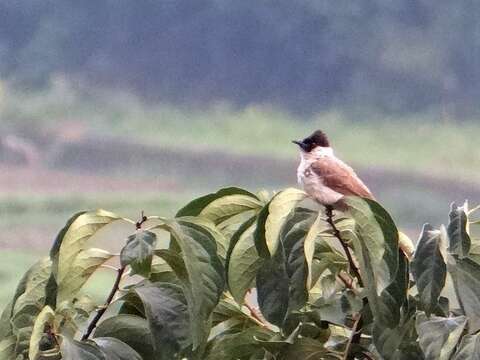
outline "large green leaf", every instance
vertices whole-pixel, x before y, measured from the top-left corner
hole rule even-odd
[[[258,201],[257,196],[245,190],[235,187],[229,187],[219,190],[218,192],[206,195],[196,199],[192,201],[185,206],[177,212],[176,217],[191,216],[197,216],[201,213],[204,208],[214,201],[222,198],[227,196],[238,195],[248,197]]]
[[[104,360],[144,360],[135,350],[125,343],[115,338],[109,337],[99,337],[94,340],[97,345],[100,349],[104,355]]]
[[[230,291],[237,303],[242,304],[244,300],[246,292],[250,289],[263,260],[258,255],[255,245],[253,236],[256,228],[256,217],[252,217],[241,226],[233,236],[230,242],[230,246],[227,255],[226,264],[227,280]]]
[[[183,349],[191,345],[192,341],[190,334],[190,320],[186,300],[181,287],[173,284],[163,283],[144,284],[146,285],[135,287],[133,290],[139,297],[142,300],[146,316],[155,341],[156,354],[158,359],[172,359]]]
[[[291,212],[297,205],[301,201],[307,197],[306,192],[293,188],[288,188],[275,195],[272,199],[261,211],[258,218],[257,227],[255,233],[255,242],[258,252],[262,257],[267,258],[276,253],[280,239],[280,233]]]
[[[212,325],[215,326],[221,323],[234,319],[239,320],[239,323],[243,329],[249,326],[247,325],[254,325],[256,324],[249,315],[247,315],[228,293],[224,293],[224,297],[222,298],[212,314]]]
[[[452,360],[480,360],[480,334],[476,334],[474,335],[467,335],[463,336],[459,346]]]
[[[307,225],[311,225],[303,241],[303,249],[306,266],[306,276],[305,285],[308,291],[314,284],[313,281],[313,262],[317,240],[319,237],[323,220],[321,215],[319,212],[313,222],[307,222],[306,226]]]
[[[468,330],[470,334],[474,333],[480,329],[480,265],[472,260],[468,258],[461,259],[457,257],[452,257],[447,264],[448,270],[452,278],[456,294],[460,304],[465,314],[468,318]]]
[[[191,321],[193,346],[194,350],[205,342],[209,332],[210,324],[209,317],[219,300],[225,285],[223,265],[217,253],[216,240],[208,230],[197,224],[180,219],[166,221],[156,227],[170,232],[176,244],[175,248],[181,249],[176,259],[165,252],[156,254],[164,258],[182,282],[190,316],[197,321]]]
[[[381,303],[380,294],[393,282],[397,280],[398,260],[399,253],[398,242],[398,231],[393,221],[390,216],[379,204],[372,200],[355,197],[347,197],[345,201],[349,209],[349,213],[355,222],[354,233],[352,237],[352,241],[356,256],[359,261],[362,278],[367,290],[367,295],[374,317],[379,321],[386,318],[399,318],[394,314],[399,312],[399,308],[391,309],[392,314],[385,314],[381,312],[389,309]],[[396,324],[386,324],[393,327]]]
[[[425,224],[415,252],[413,260],[411,264],[412,272],[419,293],[421,306],[428,316],[432,313],[438,303],[438,299],[445,284],[446,276],[446,265],[440,250],[441,246],[441,235],[440,231],[435,231],[430,224]]]
[[[26,355],[30,343],[30,339],[34,323],[36,318],[44,306],[48,295],[50,291],[48,286],[51,273],[51,262],[49,258],[45,258],[40,260],[29,269],[20,282],[13,299],[14,303],[12,308],[11,317],[12,332],[17,338],[16,351],[16,355],[22,354]]]
[[[35,359],[38,354],[40,350],[40,342],[44,333],[46,325],[53,330],[54,328],[55,313],[49,306],[45,306],[36,319],[33,328],[32,334],[30,339],[29,352],[29,359]]]
[[[223,234],[218,226],[216,226],[214,222],[206,218],[202,217],[197,217],[185,216],[187,217],[177,218],[183,221],[197,225],[202,227],[210,233],[210,234],[215,240],[217,247],[217,254],[223,259],[225,260],[229,245],[229,239],[226,238],[225,234]],[[175,239],[171,240],[175,242]]]
[[[121,218],[117,215],[104,210],[97,210],[97,211],[77,213],[67,223],[65,227],[60,231],[50,252],[50,256],[53,262],[52,271],[59,288],[65,286],[70,280],[71,272],[76,258],[79,253],[87,248],[89,239],[98,231],[105,226]],[[58,298],[57,301],[59,303],[64,299]]]
[[[146,277],[150,277],[153,254],[157,238],[155,233],[150,231],[140,230],[128,237],[126,245],[121,249],[120,259],[122,267],[130,265],[133,274],[137,274]]]
[[[106,360],[104,353],[100,349],[93,341],[88,341],[82,342],[63,336],[61,343],[61,348],[62,360]]]
[[[71,273],[69,277],[69,281],[62,282],[58,287],[58,299],[65,300],[70,300],[75,297],[78,291],[98,268],[107,261],[112,258],[113,255],[104,250],[96,248],[89,248],[78,253],[78,254],[74,259],[71,268]]]
[[[13,306],[13,301],[10,301],[5,308],[4,308],[0,317],[0,340],[4,338],[8,337],[12,335],[12,329],[11,325],[10,320],[12,314]]]
[[[138,360],[142,360],[139,354],[127,344],[113,337],[105,337],[97,338],[93,341],[77,341],[64,336],[61,342],[61,351],[63,360]]]
[[[11,335],[0,340],[0,360],[6,360],[15,359],[15,348],[17,339],[16,336]]]
[[[449,240],[449,253],[457,255],[461,258],[468,256],[470,249],[471,244],[471,240],[469,235],[467,231],[467,225],[468,219],[467,215],[462,207],[457,207],[455,203],[452,203],[449,215],[450,221],[447,228],[447,232]]]
[[[423,313],[418,313],[416,320],[416,327],[419,338],[419,344],[425,356],[426,360],[448,360],[455,349],[465,327],[468,319],[464,316],[445,318],[433,316],[429,318]]]
[[[389,328],[384,326],[378,322],[374,324],[373,333],[373,341],[376,349],[381,356],[388,360],[400,360],[423,359],[423,354],[418,345],[417,339],[418,337],[415,326],[415,320],[416,310],[413,299],[411,297],[409,303],[405,303],[402,309],[399,324],[393,328]]]
[[[256,281],[258,303],[263,316],[272,324],[282,327],[286,316],[289,304],[289,280],[286,267],[286,261],[282,243],[280,243],[275,253],[269,258],[264,260],[262,265],[257,272]]]
[[[94,333],[95,337],[109,337],[118,339],[127,344],[137,352],[140,354],[143,360],[156,360],[157,358],[154,351],[154,339],[147,320],[141,317],[133,315],[120,314],[106,319],[99,324]]]
[[[286,264],[286,268],[289,281],[289,311],[297,310],[304,306],[308,299],[308,288],[309,270],[305,247],[306,247],[305,241],[316,218],[316,213],[308,209],[296,208],[285,224],[280,235],[283,246],[285,250]],[[313,262],[314,249],[313,248],[311,262]],[[315,241],[312,241],[313,247],[315,247]]]
[[[237,194],[235,195],[230,195],[221,197],[216,199],[203,208],[199,215],[199,216],[204,217],[216,223],[221,222],[237,214],[247,211],[261,208],[262,204],[258,199],[248,195],[241,195]]]
[[[210,342],[207,350],[207,354],[204,360],[219,360],[234,359],[247,360],[251,358],[253,354],[259,353],[263,354],[264,352],[258,340],[267,340],[273,335],[270,331],[266,329],[258,327],[251,327],[243,331],[236,333],[223,334],[219,335]]]
[[[341,354],[332,352],[326,349],[324,345],[320,342],[316,340],[305,337],[297,339],[293,344],[287,346],[285,351],[276,357],[276,359],[281,360],[288,360],[303,359],[308,360],[320,359],[329,360],[340,360],[344,358]]]

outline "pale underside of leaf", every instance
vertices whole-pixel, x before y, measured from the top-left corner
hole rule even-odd
[[[79,216],[71,225],[66,232],[61,243],[58,255],[58,267],[55,274],[57,283],[61,283],[70,276],[70,270],[75,258],[86,246],[89,239],[99,230],[105,226],[121,218],[115,214],[104,210],[98,210],[94,212],[89,212]]]
[[[304,191],[293,188],[289,188],[274,196],[269,205],[268,206],[268,215],[265,224],[265,239],[270,255],[274,254],[278,245],[280,232],[289,215],[298,203],[305,199],[307,195]]]
[[[107,261],[112,258],[113,255],[104,250],[96,248],[89,248],[78,253],[70,267],[71,271],[70,276],[62,281],[58,285],[57,303],[73,298],[81,287],[82,287],[93,273],[103,264]]]

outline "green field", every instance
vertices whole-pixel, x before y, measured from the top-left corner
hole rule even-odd
[[[433,114],[417,114],[405,117],[394,118],[377,115],[353,114],[347,111],[332,110],[309,117],[295,116],[267,106],[253,106],[239,110],[222,103],[205,109],[176,107],[163,104],[147,104],[132,95],[94,90],[74,90],[66,84],[60,83],[43,92],[20,93],[7,88],[0,99],[0,131],[15,128],[41,131],[55,129],[61,121],[69,120],[84,124],[91,134],[108,136],[115,135],[150,144],[166,145],[183,150],[209,149],[240,154],[265,154],[276,157],[291,158],[296,156],[296,150],[289,141],[295,138],[301,138],[318,128],[325,130],[338,153],[349,162],[359,166],[370,166],[413,171],[449,178],[464,179],[480,182],[478,171],[480,164],[477,148],[477,140],[480,133],[480,124],[476,120],[459,122],[447,118],[439,119]]]

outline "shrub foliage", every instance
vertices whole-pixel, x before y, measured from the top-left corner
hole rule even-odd
[[[0,359],[110,359],[114,360],[229,359],[475,359],[480,350],[480,242],[470,235],[473,209],[452,205],[449,224],[439,229],[424,224],[412,261],[408,260],[399,247],[399,233],[390,215],[376,202],[355,197],[347,198],[348,211],[338,213],[309,203],[303,191],[290,188],[269,196],[264,192],[254,194],[239,188],[227,188],[194,200],[181,209],[173,219],[145,215],[136,222],[103,210],[80,212],[71,217],[58,235],[48,257],[35,263],[21,280],[12,299],[0,318]],[[105,304],[99,306],[82,289],[92,274],[107,263],[116,265],[116,276]],[[116,255],[95,247],[99,231],[118,222],[131,223],[133,233]],[[454,291],[449,298],[445,289],[447,276],[452,280]],[[158,241],[166,236],[168,242]]]

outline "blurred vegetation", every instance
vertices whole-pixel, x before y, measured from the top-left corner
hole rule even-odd
[[[391,0],[334,1],[322,0],[279,1],[189,0],[145,1],[141,2],[103,0],[95,1],[49,0],[21,2],[6,0],[0,3],[0,77],[27,87],[45,85],[53,74],[65,74],[79,82],[132,89],[146,99],[203,106],[222,99],[238,106],[267,103],[292,111],[310,114],[332,108],[348,109],[356,114],[370,109],[390,114],[407,114],[435,110],[439,114],[453,114],[455,118],[470,118],[479,112],[478,100],[480,93],[480,26],[478,22],[480,3],[464,0],[455,1]],[[355,118],[360,122],[369,118]]]
[[[413,115],[371,117],[366,121],[342,111],[320,112],[310,116],[298,116],[267,105],[253,105],[239,110],[226,103],[218,103],[207,108],[187,107],[176,106],[163,103],[151,104],[128,92],[96,89],[76,85],[62,77],[54,78],[48,88],[36,91],[20,91],[4,82],[3,96],[0,100],[0,132],[19,132],[33,137],[44,136],[50,144],[53,138],[60,137],[71,127],[78,127],[79,136],[118,136],[145,144],[165,146],[182,151],[215,150],[233,154],[260,155],[275,158],[292,159],[297,156],[296,148],[290,145],[290,140],[303,137],[318,128],[325,130],[338,154],[348,162],[356,166],[367,167],[378,167],[395,170],[402,170],[446,178],[479,181],[480,158],[475,150],[480,127],[477,121],[461,122],[440,121],[431,113],[426,112]]]

